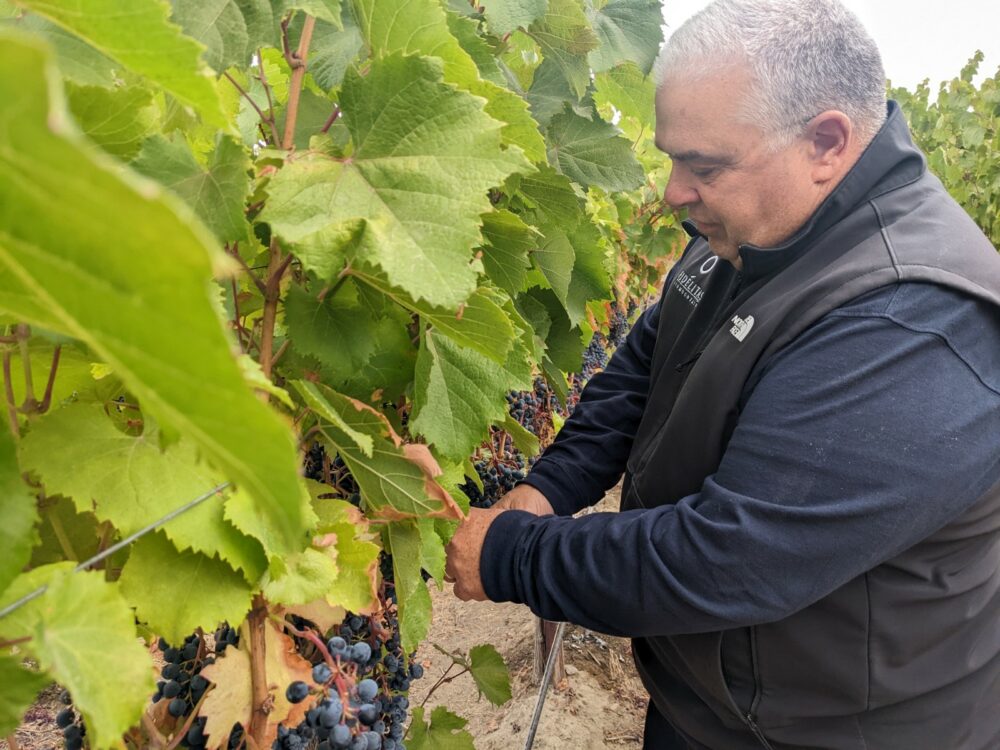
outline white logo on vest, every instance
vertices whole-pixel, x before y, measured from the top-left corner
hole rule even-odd
[[[733,325],[729,332],[740,342],[744,341],[754,324],[754,317],[751,315],[743,319],[737,315],[732,319]]]

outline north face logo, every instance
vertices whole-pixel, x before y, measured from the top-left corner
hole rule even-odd
[[[732,319],[733,325],[729,332],[741,343],[750,331],[754,324],[754,319],[752,315],[747,316],[744,320],[737,315]]]

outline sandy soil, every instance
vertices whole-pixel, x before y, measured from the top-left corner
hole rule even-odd
[[[446,585],[444,592],[432,587],[434,618],[429,637],[416,658],[425,666],[425,676],[413,684],[410,695],[412,706],[426,701],[426,709],[441,705],[468,720],[477,750],[512,750],[523,748],[540,688],[534,680],[534,616],[524,606],[458,601]],[[533,747],[542,750],[570,749],[587,750],[640,748],[647,695],[635,672],[627,639],[607,637],[570,625],[563,636],[567,679],[549,690]],[[498,708],[478,696],[472,677],[464,675],[439,687],[427,700],[427,693],[452,662],[431,645],[435,644],[451,652],[467,650],[482,643],[492,643],[502,655],[511,674],[513,699]],[[16,735],[20,750],[62,750],[62,734],[53,717],[62,707],[58,699],[60,689],[56,685],[44,691],[27,713]],[[616,511],[619,501],[614,490],[596,509]],[[0,750],[8,750],[8,743],[0,738]]]

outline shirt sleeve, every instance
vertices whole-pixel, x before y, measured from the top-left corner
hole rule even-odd
[[[515,510],[499,515],[487,534],[480,562],[484,586],[490,599],[523,603],[546,620],[566,620],[602,632],[628,637],[714,631],[779,620],[813,603],[845,583],[931,535],[967,509],[1000,479],[1000,394],[938,335],[904,326],[890,318],[830,314],[773,359],[747,402],[717,472],[705,480],[700,492],[654,509],[592,514],[580,518],[538,517]]]
[[[611,358],[606,368],[589,380],[573,413],[561,428],[557,437],[536,463],[524,481],[542,492],[559,515],[569,515],[600,500],[608,489],[614,486],[622,475],[645,406],[660,307],[658,302],[642,314]]]

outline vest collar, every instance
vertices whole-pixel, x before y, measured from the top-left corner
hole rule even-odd
[[[924,156],[913,143],[904,117],[897,103],[889,100],[887,119],[873,140],[837,186],[801,228],[786,241],[774,247],[766,248],[745,244],[740,246],[739,253],[743,263],[743,278],[748,282],[769,275],[786,266],[809,248],[817,238],[852,211],[858,204],[915,181],[924,173],[926,166]],[[690,236],[702,236],[693,223],[685,219],[681,224]]]

